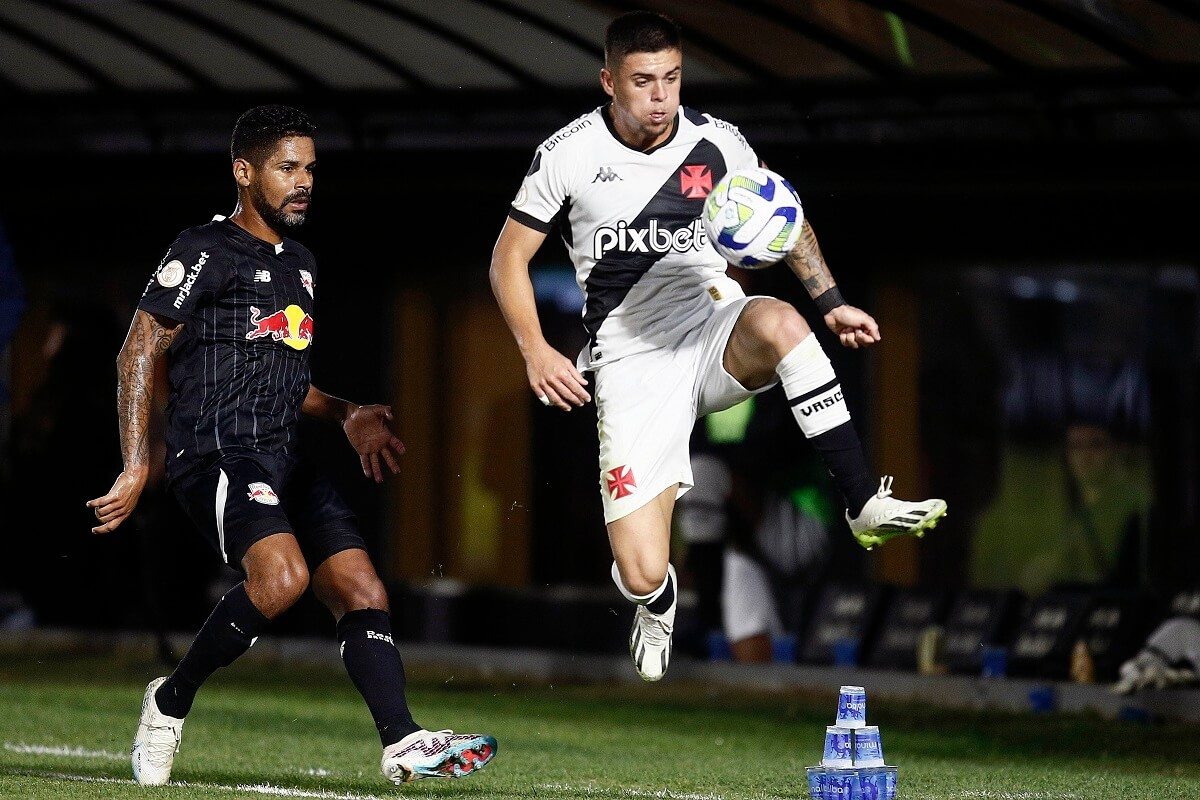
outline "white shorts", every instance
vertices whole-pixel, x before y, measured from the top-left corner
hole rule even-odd
[[[731,407],[771,386],[749,391],[724,369],[723,356],[730,335],[746,304],[754,298],[744,296],[714,304],[711,315],[701,324],[682,334],[674,346],[631,355],[600,366],[595,372],[595,399],[598,413],[600,484],[606,524],[615,521],[642,507],[672,485],[679,484],[679,496],[694,485],[688,443],[696,418]]]

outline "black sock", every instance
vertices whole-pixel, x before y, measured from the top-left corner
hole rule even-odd
[[[664,587],[658,597],[646,604],[646,609],[656,614],[661,614],[668,611],[675,599],[675,586],[670,571],[668,571],[665,581]]]
[[[217,669],[232,663],[248,649],[269,621],[250,601],[243,582],[230,590],[218,603],[200,630],[188,651],[173,672],[156,692],[155,699],[160,711],[168,716],[182,718],[189,712],[198,689]]]
[[[348,674],[365,701],[374,720],[384,748],[421,729],[413,720],[405,695],[406,680],[401,656],[394,644],[389,614],[379,609],[363,609],[347,612],[336,626],[343,661]]]
[[[826,432],[814,436],[808,439],[821,456],[836,486],[844,498],[851,517],[857,517],[866,503],[876,492],[876,483],[867,466],[861,443],[852,421],[847,421]]]

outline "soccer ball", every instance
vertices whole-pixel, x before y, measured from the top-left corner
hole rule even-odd
[[[750,168],[729,172],[713,188],[705,203],[702,218],[708,237],[717,251],[731,264],[748,269],[759,269],[780,261],[792,248],[800,237],[803,221],[803,212],[800,200],[794,188],[779,174],[763,168]]]

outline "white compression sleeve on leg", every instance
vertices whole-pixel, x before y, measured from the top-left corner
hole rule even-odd
[[[840,383],[827,356],[821,347],[815,333],[811,333],[782,359],[776,369],[795,417],[806,438],[812,438],[828,431],[850,420],[850,415],[842,393]]]

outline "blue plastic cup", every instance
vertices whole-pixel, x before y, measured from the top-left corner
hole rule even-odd
[[[880,732],[878,726],[865,726],[854,731],[854,766],[859,767],[884,767],[885,763],[882,749]]]
[[[866,695],[863,687],[855,686],[841,686],[835,725],[839,727],[856,729],[866,726]]]
[[[856,769],[833,769],[828,771],[826,781],[825,800],[862,800],[862,791],[859,773]]]
[[[811,800],[825,800],[826,787],[827,781],[827,770],[823,767],[818,766],[806,768],[810,796]]]
[[[853,733],[851,729],[835,726],[827,726],[824,750],[821,766],[828,768],[851,768],[853,764]]]
[[[859,769],[860,779],[861,800],[891,800],[895,797],[897,772],[896,767],[880,767]]]

